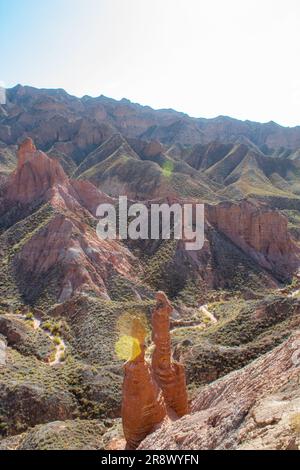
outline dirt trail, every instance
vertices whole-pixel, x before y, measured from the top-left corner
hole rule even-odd
[[[201,321],[197,322],[192,322],[185,325],[181,324],[184,322],[178,322],[178,327],[174,321],[173,322],[171,332],[192,328],[194,330],[198,328],[198,329],[202,331],[205,324]],[[214,315],[208,310],[208,305],[206,304],[199,307],[199,311],[203,314],[210,320],[212,324],[216,324],[218,321]]]
[[[39,320],[36,318],[34,318],[33,321],[33,326],[34,330],[36,330],[40,328],[41,320]]]
[[[213,324],[215,324],[217,323],[217,319],[216,318],[208,309],[208,305],[206,304],[204,305],[202,305],[199,310],[203,313],[210,319]]]
[[[61,359],[63,355],[64,356],[66,350],[66,346],[64,341],[62,338],[58,338],[60,339],[60,343],[55,345],[56,350],[55,355],[53,360],[48,362],[49,365],[52,366],[61,363]],[[49,333],[49,337],[54,343],[54,336],[50,334]]]
[[[54,359],[50,361],[49,359],[48,364],[51,366],[61,363],[61,359],[65,354],[66,349],[66,345],[63,339],[53,335],[45,330],[42,329],[40,325],[41,325],[42,321],[38,318],[33,316],[31,320],[32,322],[33,329],[36,330],[40,329],[50,338],[53,343],[55,347],[55,352]],[[29,319],[25,316],[27,315],[18,314],[14,316],[25,321]],[[57,345],[56,342],[57,341],[55,338],[59,338],[59,342]]]
[[[291,298],[297,297],[300,293],[300,289],[298,289],[294,290],[290,295],[289,293],[289,297],[293,297]]]

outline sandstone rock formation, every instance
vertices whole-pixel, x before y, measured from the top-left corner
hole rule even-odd
[[[152,314],[152,327],[153,335],[152,337],[155,347],[152,357],[152,367],[155,378],[162,390],[166,404],[179,418],[188,412],[188,404],[186,387],[184,366],[181,364],[172,360],[171,352],[170,333],[170,315],[173,309],[169,301],[163,292],[158,292],[156,296],[157,304]]]
[[[114,201],[88,181],[80,181],[69,179],[58,161],[47,156],[44,152],[37,150],[31,138],[26,138],[19,146],[17,154],[17,168],[10,176],[5,185],[2,204],[6,209],[17,203],[24,205],[41,202],[49,202],[56,207],[82,213],[86,210],[95,215],[97,207],[101,203],[108,202],[112,203]]]
[[[151,367],[145,360],[145,336],[136,322],[132,329],[132,337],[138,339],[140,347],[140,352],[137,356],[127,362],[124,367],[125,373],[123,388],[122,417],[124,433],[128,448],[135,449],[146,436],[155,430],[163,421],[167,415],[172,419],[176,419],[187,413],[188,409],[184,367],[180,364],[173,361],[171,357],[170,334],[169,328],[170,324],[169,315],[173,309],[164,292],[157,292],[157,305],[152,314],[153,339],[155,346]]]
[[[135,449],[148,434],[154,431],[157,426],[162,422],[166,415],[166,410],[163,395],[155,380],[150,366],[145,360],[145,352],[144,335],[137,335],[135,331],[132,332],[133,338],[139,339],[140,349],[138,356],[127,362],[124,367],[124,373],[125,373],[123,385],[122,418],[124,434],[127,444],[127,448],[131,449]]]
[[[200,388],[191,413],[181,417],[187,410],[184,369],[171,358],[169,327],[170,304],[163,294],[158,295],[158,303],[153,315],[153,338],[155,345],[152,364],[146,363],[144,338],[136,324],[131,334],[139,341],[140,353],[125,365],[123,413],[125,434],[129,445],[156,448],[276,448],[293,449],[299,446],[299,408],[298,337],[249,366],[250,362],[276,347],[299,328],[299,292],[293,291],[294,297],[277,299],[272,289],[299,269],[300,213],[299,181],[300,129],[284,129],[272,123],[265,125],[235,121],[224,117],[213,120],[193,119],[171,110],[156,111],[123,100],[119,102],[102,97],[77,99],[60,90],[40,90],[19,86],[7,92],[7,103],[0,111],[0,448],[102,448],[113,439],[123,437],[119,421],[119,435],[102,436],[101,421],[120,417],[122,377],[119,360],[114,356],[115,328],[125,309],[147,316],[153,290],[164,290],[171,298],[178,298],[177,323],[172,325],[172,344],[174,355],[185,367],[189,385]],[[139,241],[99,240],[95,232],[97,206],[102,202],[114,203],[121,193],[133,201],[160,202],[205,202],[207,211],[205,242],[202,251],[190,252],[185,249],[185,241]],[[51,368],[45,361],[53,351],[53,341],[41,330],[36,331],[19,313],[28,305],[41,311],[41,319],[67,343],[67,360]],[[200,305],[213,302],[215,307],[208,306],[218,321],[211,329]],[[293,284],[283,295],[288,295],[297,287]],[[231,375],[227,374],[242,367],[246,367]]]
[[[76,192],[76,198],[78,202],[90,212],[94,215],[96,215],[96,211],[100,203],[109,203],[114,204],[115,201],[110,197],[98,189],[93,184],[86,180],[71,180],[71,184]]]
[[[300,267],[300,251],[298,246],[292,239],[288,231],[288,219],[278,211],[272,210],[266,206],[250,201],[245,200],[237,203],[228,202],[206,206],[206,213],[208,221],[238,246],[261,266],[284,278],[289,275]]]
[[[299,348],[300,340],[300,332],[297,331],[286,341],[277,348],[256,360],[243,369],[234,372],[200,390],[198,395],[192,404],[191,414],[184,417],[172,423],[166,423],[158,430],[146,438],[141,444],[139,449],[203,450],[212,449],[247,449],[251,448],[260,449],[300,449],[299,423],[300,403],[300,390],[299,386],[300,374]]]
[[[88,226],[69,216],[57,214],[24,245],[16,257],[16,261],[20,274],[27,275],[31,273],[31,278],[43,276],[56,266],[60,266],[60,291],[58,299],[61,303],[68,299],[78,291],[91,290],[104,297],[108,297],[105,284],[112,269],[121,274],[126,274],[130,275],[132,258],[126,250],[115,241],[98,240],[95,232]]]
[[[186,145],[217,141],[222,142],[231,142],[243,139],[260,147],[266,145],[272,148],[278,148],[285,147],[291,149],[300,148],[300,135],[299,128],[285,128],[273,122],[262,124],[249,121],[241,121],[224,116],[220,116],[214,119],[196,119],[171,109],[158,111],[132,103],[125,99],[118,101],[102,96],[95,98],[86,96],[81,99],[68,95],[63,89],[53,90],[42,90],[27,86],[18,85],[11,89],[7,90],[7,104],[1,107],[4,112],[0,128],[0,140],[9,144],[23,138],[25,133],[29,131],[31,136],[44,148],[58,142],[63,146],[72,142],[71,154],[77,158],[82,158],[82,152],[99,145],[116,130],[123,132],[126,137],[133,137],[144,136],[150,139],[158,139],[169,144],[176,142]]]

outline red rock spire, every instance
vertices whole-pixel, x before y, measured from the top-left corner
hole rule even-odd
[[[182,416],[188,412],[188,406],[184,366],[172,360],[170,338],[170,321],[169,316],[173,309],[164,292],[158,292],[156,296],[157,304],[152,315],[153,340],[155,345],[155,349],[152,358],[152,366],[145,361],[145,338],[137,324],[132,329],[132,337],[138,339],[140,346],[140,354],[125,364],[124,369],[125,373],[123,385],[122,416],[123,428],[128,449],[135,449],[146,436],[154,431],[162,422],[168,414],[174,418]]]
[[[59,162],[48,157],[44,152],[37,150],[31,138],[26,138],[20,145],[18,151],[18,164],[15,172],[11,175],[6,196],[9,201],[15,202],[19,202],[23,204],[28,204],[44,196],[50,190],[59,185],[67,188],[69,180]]]
[[[166,404],[169,410],[175,412],[178,417],[185,415],[188,411],[188,403],[186,387],[185,374],[184,365],[172,360],[170,334],[170,315],[173,309],[166,295],[162,292],[158,292],[156,296],[157,304],[152,314],[152,322],[153,340],[155,347],[152,358],[152,368],[155,379],[162,390]]]
[[[18,160],[18,168],[22,167],[26,161],[28,159],[32,158],[37,151],[37,150],[33,141],[30,137],[28,137],[19,145],[17,154]]]
[[[154,379],[150,365],[145,360],[145,347],[144,343],[145,337],[137,323],[133,326],[132,336],[140,341],[140,354],[132,360],[125,363],[124,368],[124,373],[122,409],[122,419],[124,435],[126,440],[128,449],[135,449],[146,436],[155,430],[156,427],[162,422],[166,415],[166,409],[162,393]]]

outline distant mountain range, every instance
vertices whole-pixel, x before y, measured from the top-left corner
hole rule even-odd
[[[172,110],[155,110],[132,103],[125,99],[118,101],[102,96],[95,98],[85,96],[80,99],[69,95],[63,90],[43,90],[19,85],[7,91],[7,105],[0,107],[0,176],[9,173],[15,165],[16,145],[26,137],[32,137],[38,148],[59,160],[67,173],[78,178],[87,178],[110,195],[117,195],[121,188],[130,196],[137,199],[164,196],[171,192],[182,196],[216,200],[238,199],[251,196],[268,198],[276,205],[289,209],[293,204],[298,207],[300,191],[299,180],[300,170],[300,127],[284,128],[273,122],[261,124],[248,121],[244,122],[221,116],[214,119],[196,119]],[[167,182],[163,177],[165,164],[173,169]]]

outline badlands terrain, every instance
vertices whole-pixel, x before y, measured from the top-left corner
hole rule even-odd
[[[273,122],[262,124],[220,116],[214,119],[194,118],[172,110],[156,110],[123,100],[117,101],[103,96],[76,98],[61,90],[43,90],[19,85],[7,91],[7,101],[0,109],[0,449],[103,449],[122,448],[124,441],[121,418],[123,367],[126,358],[118,346],[123,337],[132,335],[132,323],[138,319],[146,330],[146,355],[151,352],[151,314],[155,305],[155,293],[160,290],[166,293],[173,307],[170,326],[173,358],[185,366],[189,405],[188,415],[168,420],[139,444],[140,449],[299,449],[300,442],[300,127],[284,128]],[[197,202],[205,204],[205,244],[200,251],[186,251],[184,242],[179,240],[100,240],[96,233],[98,204],[109,202],[117,206],[119,195],[126,195],[130,202]]]

